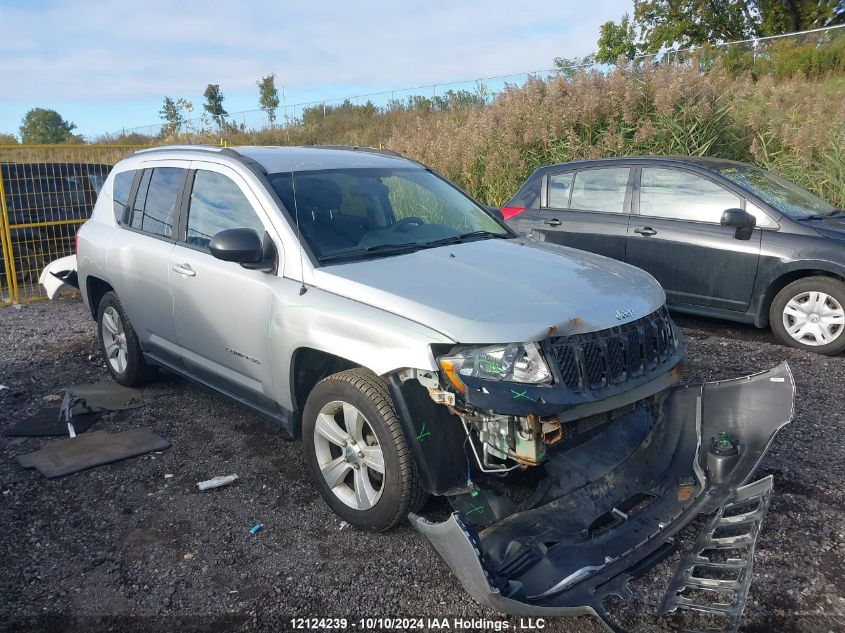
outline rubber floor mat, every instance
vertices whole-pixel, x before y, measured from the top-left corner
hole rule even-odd
[[[68,430],[67,423],[59,418],[61,407],[44,407],[31,416],[18,422],[2,434],[7,437],[35,437],[68,436]],[[99,412],[93,413],[75,413],[72,418],[75,432],[78,434],[86,432],[101,416]]]
[[[141,407],[144,403],[141,390],[120,385],[110,380],[88,384],[74,385],[68,388],[71,393],[83,400],[89,409],[103,409],[111,411],[116,411]]]
[[[57,441],[37,451],[17,457],[18,463],[25,468],[35,468],[48,479],[70,474],[101,465],[115,462],[131,457],[154,451],[170,448],[170,443],[149,429],[141,428],[115,433],[109,433],[105,430],[93,432]]]

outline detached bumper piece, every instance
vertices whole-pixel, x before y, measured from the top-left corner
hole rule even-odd
[[[738,629],[752,579],[754,550],[773,491],[773,478],[769,476],[737,489],[733,500],[722,506],[702,531],[693,551],[681,560],[660,607],[660,615],[674,614],[707,620],[708,630],[734,631]],[[687,625],[692,623],[684,622],[685,630],[690,630]]]
[[[411,524],[427,537],[473,599],[500,612],[518,616],[549,616],[597,615],[612,631],[622,631],[605,612],[604,602],[613,595],[625,600],[633,597],[627,582],[667,556],[675,547],[675,535],[699,515],[713,515],[693,551],[683,559],[661,607],[661,613],[704,616],[721,621],[723,630],[737,630],[751,581],[754,545],[772,493],[771,477],[748,484],[778,430],[793,418],[794,383],[786,363],[769,371],[739,379],[671,388],[608,424],[604,432],[573,448],[548,452],[544,475],[535,492],[504,514],[490,512],[486,520],[456,512],[442,524],[411,514]]]
[[[44,268],[39,277],[40,284],[44,287],[49,299],[53,299],[59,294],[66,291],[79,288],[79,284],[77,274],[77,261],[75,255],[70,255],[53,261]]]

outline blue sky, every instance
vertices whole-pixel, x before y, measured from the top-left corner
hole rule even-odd
[[[188,98],[200,112],[206,84],[219,83],[226,99],[224,106],[231,112],[257,108],[257,79],[273,71],[289,104],[416,86],[550,68],[554,57],[583,55],[595,48],[599,24],[630,10],[630,0],[594,0],[588,4],[563,0],[524,2],[494,0],[377,2],[369,0],[319,2],[187,0],[122,0],[118,3],[75,0],[0,0],[0,132],[16,133],[25,112],[32,107],[50,107],[77,124],[79,133],[91,135],[160,122],[158,112],[164,95]]]

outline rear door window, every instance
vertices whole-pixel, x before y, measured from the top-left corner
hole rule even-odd
[[[158,167],[145,170],[133,206],[131,217],[131,226],[144,232],[153,235],[168,238],[173,236],[174,226],[176,219],[179,196],[184,178],[185,170],[180,168],[164,167]]]
[[[235,228],[247,228],[255,230],[261,237],[264,233],[264,227],[247,198],[235,182],[223,174],[206,170],[197,170],[194,179],[188,212],[186,238],[188,244],[206,248],[214,235],[223,230]]]
[[[569,207],[572,209],[612,213],[625,213],[625,200],[628,184],[630,169],[626,167],[622,168],[613,167],[586,170],[577,172],[572,187]]]

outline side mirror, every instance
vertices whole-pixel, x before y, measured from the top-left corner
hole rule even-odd
[[[756,225],[756,217],[744,210],[737,208],[729,208],[724,211],[722,215],[720,224],[727,227],[731,227],[736,229],[734,237],[740,240],[749,240]]]
[[[505,219],[502,212],[499,208],[492,205],[485,205],[486,210],[492,215],[504,223]]]
[[[209,244],[209,249],[212,256],[223,261],[227,261],[242,264],[255,264],[262,261],[263,255],[262,240],[253,229],[239,228],[222,230],[214,235]]]

